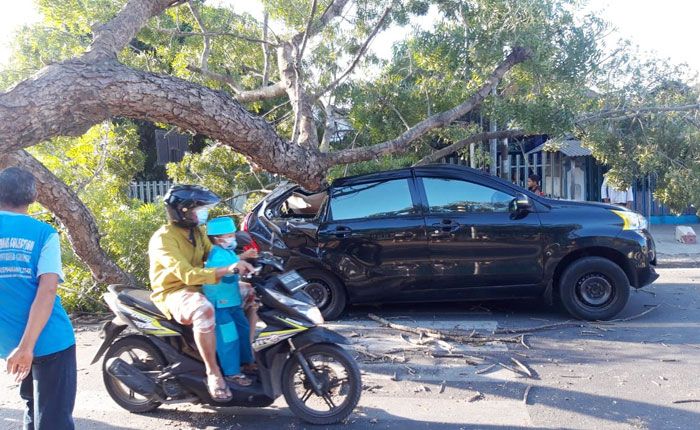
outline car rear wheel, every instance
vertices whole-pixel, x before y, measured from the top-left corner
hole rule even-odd
[[[308,294],[313,298],[320,310],[323,316],[327,320],[332,320],[341,315],[345,308],[346,304],[346,292],[341,282],[333,275],[324,271],[315,269],[302,271],[301,274],[308,283],[304,290]]]
[[[585,257],[574,262],[566,268],[559,281],[559,295],[563,306],[570,314],[577,318],[587,320],[604,320],[612,318],[624,308],[629,298],[630,290],[629,281],[624,271],[615,263],[605,258],[599,257]]]

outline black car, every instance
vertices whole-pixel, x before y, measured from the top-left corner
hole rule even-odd
[[[307,292],[314,297],[326,318],[335,318],[351,303],[412,302],[530,298],[559,299],[569,313],[578,318],[594,320],[611,318],[623,309],[629,297],[630,287],[641,288],[657,279],[655,246],[644,217],[623,207],[606,204],[547,199],[531,193],[513,184],[473,169],[451,165],[430,165],[337,179],[321,193],[310,193],[293,184],[280,185],[248,214],[242,225],[263,247],[273,239],[289,249],[287,266],[300,272],[309,282]]]

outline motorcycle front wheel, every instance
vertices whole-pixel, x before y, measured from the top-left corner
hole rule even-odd
[[[348,417],[359,401],[362,389],[361,376],[357,364],[350,354],[340,347],[333,344],[316,344],[303,349],[301,353],[321,386],[321,396],[317,395],[295,355],[292,355],[285,365],[282,376],[282,390],[285,400],[294,414],[303,420],[312,424],[325,425],[337,423]]]

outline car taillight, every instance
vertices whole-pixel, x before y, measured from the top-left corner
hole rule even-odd
[[[250,219],[252,215],[252,212],[249,212],[243,219],[242,223],[241,224],[241,230],[247,232],[249,232],[249,225]],[[251,237],[251,243],[243,248],[244,250],[245,251],[251,249],[253,249],[258,252],[260,251],[260,247],[259,246],[252,237],[252,234]]]
[[[249,223],[252,212],[248,212],[250,213],[246,214],[242,221],[241,226],[240,226],[242,231],[244,231],[248,232],[248,223]]]

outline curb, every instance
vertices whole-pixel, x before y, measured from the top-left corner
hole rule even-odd
[[[657,268],[700,268],[700,254],[657,254]]]

